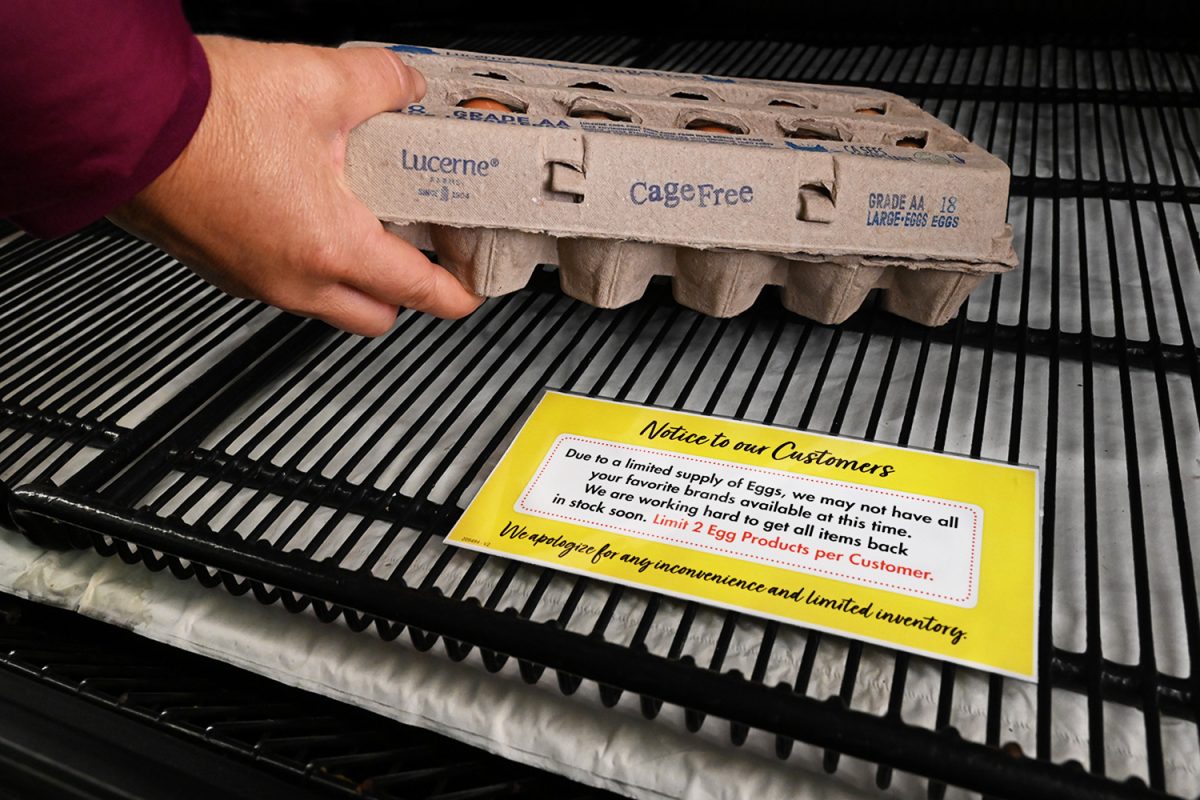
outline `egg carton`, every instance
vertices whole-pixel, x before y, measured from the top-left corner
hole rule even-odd
[[[765,285],[778,285],[786,308],[824,323],[841,322],[858,308],[871,290],[882,289],[884,308],[925,325],[944,324],[984,277],[1017,266],[1006,215],[1010,171],[1006,165],[906,99],[880,91],[576,64],[397,45],[350,43],[347,47],[390,47],[425,75],[429,89],[421,102],[369,119],[353,131],[347,143],[346,178],[351,189],[396,232],[436,251],[440,262],[478,295],[497,296],[521,289],[539,263],[558,265],[564,292],[591,305],[614,308],[639,299],[653,275],[670,275],[677,302],[713,316],[728,317],[749,309]]]

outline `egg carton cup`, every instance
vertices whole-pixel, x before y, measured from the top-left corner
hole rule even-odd
[[[873,288],[882,290],[885,309],[927,325],[944,324],[984,277],[1017,266],[1006,216],[1009,167],[906,99],[874,90],[737,79],[556,62],[389,45],[424,74],[429,88],[422,102],[367,120],[349,136],[346,159],[347,184],[392,230],[436,251],[442,264],[480,296],[498,296],[523,288],[538,263],[557,264],[565,293],[593,305],[612,309],[639,299],[653,275],[670,276],[678,303],[723,318],[746,311],[765,285],[778,285],[786,308],[821,322],[836,324],[854,312]]]
[[[678,303],[711,316],[725,318],[742,313],[751,307],[765,285],[782,286],[781,301],[787,309],[822,323],[839,324],[856,311],[872,289],[882,289],[884,309],[926,325],[940,325],[952,318],[964,299],[988,274],[947,262],[939,270],[922,269],[900,259],[838,257],[834,259],[783,256],[739,250],[704,250],[617,239],[564,238],[500,229],[388,223],[389,230],[425,249],[438,252],[439,262],[477,295],[495,298],[521,289],[528,283],[538,264],[558,265],[563,293],[594,306],[615,309],[640,299],[654,275],[672,276],[672,292]]]

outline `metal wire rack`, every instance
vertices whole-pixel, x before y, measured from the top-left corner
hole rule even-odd
[[[68,474],[94,453],[108,448],[162,404],[185,382],[241,343],[254,330],[278,313],[255,303],[234,300],[198,281],[169,256],[103,223],[57,242],[40,242],[10,230],[0,230],[0,306],[5,310],[0,323],[0,497],[17,484]]]
[[[499,35],[445,42],[458,48],[669,69],[832,83],[869,84],[907,95],[1013,164],[1011,215],[1023,267],[978,291],[955,320],[941,329],[918,328],[868,304],[844,325],[829,328],[792,316],[768,293],[742,318],[715,321],[675,306],[660,282],[637,304],[615,311],[592,310],[558,294],[552,271],[458,324],[403,314],[391,335],[370,342],[212,295],[212,307],[183,329],[204,356],[191,381],[151,403],[170,370],[93,372],[88,385],[109,404],[55,406],[49,382],[5,390],[0,468],[18,521],[29,530],[60,530],[101,552],[365,630],[393,639],[405,631],[424,650],[441,641],[449,658],[479,657],[493,671],[516,657],[526,681],[554,680],[569,695],[591,681],[609,706],[633,692],[649,718],[677,705],[693,731],[725,721],[733,746],[769,733],[783,759],[801,742],[824,749],[823,766],[833,773],[845,754],[876,763],[875,784],[885,789],[906,772],[928,777],[927,795],[941,798],[950,785],[1006,798],[1200,796],[1200,624],[1194,540],[1200,448],[1200,236],[1200,62],[1194,41],[1121,40],[838,44],[573,36],[526,38]],[[548,388],[1042,466],[1044,478],[1040,683],[1034,686],[795,627],[445,547],[441,540],[542,391]],[[64,245],[12,239],[0,250],[0,274],[41,274],[49,315],[37,330],[66,331],[46,353],[90,358],[98,338],[69,327],[74,307],[50,301],[98,263],[121,285],[108,251],[122,246],[151,259],[153,253],[100,227]],[[209,295],[182,274],[176,283],[79,296],[123,334],[112,342],[143,342],[161,317],[152,292],[180,292],[171,310]],[[986,714],[962,715],[957,697],[985,696]],[[12,353],[37,352],[28,330],[5,340]],[[259,320],[257,331],[231,343],[246,320]]]
[[[575,784],[561,777],[520,765],[424,730],[408,726],[220,664],[66,612],[15,601],[0,609],[0,669],[148,724],[146,736],[163,731],[322,789],[321,796],[369,798],[379,800],[421,797],[433,800],[485,800],[516,795],[551,800],[602,800],[615,795]]]

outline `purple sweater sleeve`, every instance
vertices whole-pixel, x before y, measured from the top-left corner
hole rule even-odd
[[[126,202],[160,175],[185,148],[203,117],[210,93],[210,75],[205,55],[182,13],[178,0],[1,0],[0,5],[0,214],[37,236],[59,236],[81,228]]]

